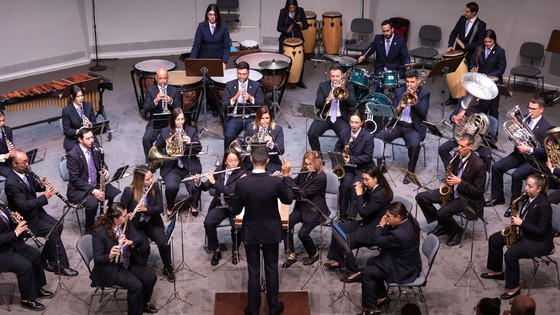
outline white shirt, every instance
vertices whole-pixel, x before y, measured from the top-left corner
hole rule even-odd
[[[465,34],[465,38],[468,33],[469,33],[477,18],[477,16],[473,17],[472,19],[468,20],[469,22],[466,33]]]

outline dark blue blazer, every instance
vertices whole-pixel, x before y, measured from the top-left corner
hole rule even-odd
[[[75,144],[67,155],[67,166],[70,178],[68,183],[67,194],[68,199],[72,201],[79,201],[85,192],[90,189],[88,167],[86,158],[79,144]],[[97,183],[99,183],[99,171],[101,168],[101,157],[100,152],[94,150],[92,153],[93,160],[96,168],[97,178]]]
[[[484,33],[486,29],[486,23],[477,17],[474,23],[471,27],[468,34],[465,34],[466,17],[461,16],[450,34],[448,42],[448,47],[453,47],[456,49],[463,50],[459,45],[453,46],[457,37],[463,42],[467,56],[467,63],[470,63],[472,55],[477,47],[483,44],[483,39]]]
[[[328,97],[331,90],[331,80],[327,81],[321,82],[317,91],[315,103],[315,106],[318,110],[318,115],[320,114],[324,106],[327,106],[323,114],[329,114],[330,110],[331,103],[328,103],[325,105],[327,97]],[[353,84],[348,81],[345,87],[348,92],[348,99],[339,102],[339,106],[341,114],[342,119],[348,122],[350,112],[356,105],[355,92],[354,94]]]
[[[503,83],[503,75],[506,69],[506,59],[505,50],[496,43],[486,59],[485,55],[485,49],[484,44],[477,49],[481,49],[480,54],[478,58],[478,65],[474,57],[470,64],[469,70],[478,66],[478,74],[479,73],[485,74],[488,76],[493,76],[498,77],[498,83],[501,84]]]
[[[163,221],[161,215],[163,211],[163,202],[161,190],[160,191],[159,186],[156,182],[152,187],[152,191],[148,194],[147,199],[148,203],[147,210],[144,214],[150,216],[150,222],[162,228],[164,227]],[[121,199],[121,203],[126,207],[128,213],[132,213],[136,207],[138,203],[134,198],[134,191],[131,187],[126,187],[123,192]],[[140,220],[141,216],[141,212],[137,212],[131,222],[137,230]]]
[[[195,155],[190,157],[180,157],[184,167],[188,170],[190,174],[200,174],[202,171],[202,169],[199,157]],[[169,128],[163,128],[160,132],[156,141],[156,144],[158,148],[163,154],[167,155],[166,146],[166,141],[171,135]],[[161,167],[160,171],[160,175],[163,177],[169,173],[173,168],[178,167],[178,160],[172,160],[168,161],[164,161]],[[200,143],[199,136],[197,129],[193,127],[189,127],[185,132],[190,138],[192,143]]]
[[[276,145],[271,149],[267,148],[269,153],[273,152],[277,154],[269,155],[269,165],[267,165],[267,169],[276,170],[280,170],[282,164],[280,159],[279,154],[285,154],[284,139],[284,135],[282,126],[275,124],[275,129],[268,128],[268,132],[272,137],[273,140]],[[254,129],[250,127],[246,129],[245,134],[246,137],[251,137],[257,133],[258,133],[258,129]],[[244,161],[250,164],[250,160],[247,156]]]
[[[383,72],[385,67],[389,70],[399,70],[399,76],[404,77],[404,69],[397,69],[405,64],[411,63],[405,39],[397,34],[394,34],[389,52],[387,56],[385,45],[386,38],[381,34],[377,34],[370,44],[361,54],[367,57],[375,52],[376,56],[375,71],[376,74]]]
[[[376,225],[378,224],[385,213],[390,203],[387,192],[379,185],[372,190],[366,190],[363,195],[357,196],[353,201],[362,220],[356,221],[359,225],[355,232],[354,236],[357,241],[367,244],[371,244],[375,230]]]
[[[154,100],[159,93],[159,88],[157,85],[153,85],[146,90],[145,100],[143,108],[145,113],[150,113],[150,118],[153,118],[152,114],[163,113],[163,101],[160,100],[157,105],[154,102]],[[181,93],[173,86],[167,84],[167,95],[173,99],[173,102],[167,106],[169,111],[174,108],[182,106],[181,101]]]
[[[279,41],[283,42],[284,39],[294,37],[301,39],[303,42],[304,38],[301,31],[308,29],[309,26],[304,9],[300,7],[298,7],[295,12],[294,19],[293,19],[288,15],[286,21],[285,16],[285,8],[281,9],[279,15],[277,25],[277,31],[281,33]],[[287,31],[290,25],[294,25],[292,32],[288,33]],[[299,25],[295,24],[298,21],[302,23],[302,27],[300,29]]]
[[[39,213],[42,212],[47,215],[43,207],[48,204],[48,200],[44,194],[37,197],[37,192],[42,192],[46,190],[46,188],[41,186],[39,182],[35,180],[32,176],[25,175],[31,187],[28,187],[20,177],[13,171],[11,171],[6,178],[5,187],[8,205],[12,211],[20,213],[27,222],[28,227],[34,234],[38,234],[39,224]]]
[[[457,189],[459,195],[469,202],[469,206],[473,206],[474,209],[483,209],[486,178],[486,168],[484,163],[476,152],[471,152],[471,153],[463,170],[460,183],[458,184]],[[451,168],[453,174],[457,175],[459,170],[458,168],[460,161],[459,157],[454,160]],[[472,212],[465,208],[464,212],[468,220],[476,219],[476,217]]]
[[[324,214],[328,216],[329,212],[325,197],[326,193],[327,179],[325,172],[323,171],[319,173],[299,174],[294,180],[294,184],[297,186],[299,191],[304,197],[317,206],[318,209]],[[316,208],[313,208],[309,203],[302,201],[296,201],[293,211],[300,211],[303,222],[310,223],[315,223],[323,221],[323,216],[316,212]]]
[[[356,138],[352,143],[350,147],[349,153],[350,157],[350,164],[356,164],[356,170],[363,170],[371,165],[372,161],[372,156],[374,148],[374,136],[368,132],[362,127]],[[345,133],[341,134],[341,137],[337,141],[335,147],[335,151],[342,152],[343,148],[349,141],[351,137],[351,131],[349,128]],[[360,174],[361,172],[357,171],[356,174]]]
[[[540,193],[527,208],[525,218],[520,226],[521,230],[521,238],[520,242],[525,248],[530,257],[534,257],[549,254],[554,247],[553,239],[552,216],[552,209],[548,198],[542,193]],[[521,212],[522,208],[517,210]]]
[[[418,101],[417,105],[411,107],[411,119],[415,129],[420,135],[422,142],[426,136],[426,127],[423,123],[423,121],[426,121],[429,107],[430,97],[430,92],[425,88],[421,87],[417,90],[418,96]],[[402,96],[407,90],[406,86],[395,89],[395,97],[393,100],[393,105],[396,109],[402,98]]]
[[[0,175],[6,177],[11,170],[11,165],[9,162],[5,161],[6,162],[0,162]],[[5,154],[9,152],[9,149],[7,145],[6,140],[2,134],[2,140],[0,140],[0,154]],[[13,134],[11,128],[7,126],[4,126],[4,127],[5,132],[7,139],[13,143]]]
[[[227,64],[229,58],[231,42],[229,31],[225,23],[222,23],[221,27],[215,30],[214,34],[212,36],[210,29],[210,25],[205,22],[199,22],[195,35],[194,42],[191,51],[190,58],[203,58],[220,59]]]
[[[76,134],[77,130],[82,127],[82,119],[74,107],[73,103],[70,103],[62,109],[62,116],[63,132],[65,136],[63,144],[65,151],[69,151],[78,142]],[[84,114],[89,119],[92,124],[96,123],[96,116],[93,107],[92,103],[87,102],[83,102]]]
[[[239,83],[237,79],[230,81],[226,83],[224,90],[224,94],[222,103],[224,114],[228,114],[227,107],[232,106],[230,103],[231,98],[237,93]],[[264,94],[261,86],[259,82],[248,79],[247,82],[247,93],[254,97],[254,105],[264,105]]]

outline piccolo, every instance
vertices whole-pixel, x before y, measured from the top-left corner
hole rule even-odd
[[[0,200],[0,211],[5,211],[3,212],[8,213],[12,221],[16,224],[20,224],[21,220],[20,219],[16,213],[10,210],[3,201]],[[26,231],[27,232],[29,236],[30,236],[37,246],[39,248],[40,248],[44,245],[34,234],[28,227]]]
[[[35,173],[32,171],[30,166],[29,165],[26,172],[28,173],[36,180],[42,185],[48,188],[53,186],[49,183],[47,183]],[[56,190],[55,195],[63,201],[68,207],[73,208],[76,206],[70,202],[67,198],[62,195],[57,191]]]
[[[188,177],[182,180],[181,182],[185,182],[199,178],[206,177],[206,174],[202,174],[200,175],[196,175]],[[219,174],[223,173],[240,169],[240,167],[234,167],[236,168],[232,168],[219,171],[213,172],[209,172],[213,175]]]

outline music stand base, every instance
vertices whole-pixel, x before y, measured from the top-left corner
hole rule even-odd
[[[473,263],[474,239],[474,222],[472,225],[472,233],[473,239],[471,240],[471,244],[470,259],[468,264],[464,272],[454,285],[455,286],[463,279],[469,270],[473,270],[472,271],[485,291],[487,289],[486,288],[477,273],[475,267]],[[469,275],[467,282],[467,290],[466,299],[468,300],[469,296],[470,284],[471,277]]]
[[[89,71],[98,72],[106,70],[107,68],[106,66],[98,64],[95,65],[90,67],[89,70]]]

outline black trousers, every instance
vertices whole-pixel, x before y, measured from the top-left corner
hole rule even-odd
[[[232,141],[234,141],[241,132],[247,128],[247,126],[251,124],[253,120],[249,118],[235,117],[225,117],[225,123],[223,127],[224,137],[224,149],[228,148]]]
[[[502,257],[506,267],[505,272],[506,281],[505,286],[506,289],[512,289],[519,286],[520,270],[519,263],[519,259],[529,257],[525,246],[522,241],[520,241],[506,250],[505,254],[503,253],[503,249],[506,243],[500,231],[491,235],[488,240],[488,248],[487,267],[489,270],[499,272],[503,270]]]
[[[85,228],[86,232],[91,231],[95,222],[95,218],[97,214],[99,206],[100,201],[91,194],[89,194],[84,204],[85,208]],[[108,200],[108,204],[111,204],[113,199],[122,192],[111,184],[107,184],[105,190],[106,199]],[[77,203],[81,200],[72,198],[69,196],[71,202]],[[84,192],[80,194],[80,199]],[[101,209],[101,213],[99,215],[105,210]]]
[[[354,199],[355,201],[356,195],[355,190],[353,184],[359,181],[361,181],[361,177],[363,170],[349,167],[344,167],[345,171],[345,175],[340,182],[339,189],[339,199],[338,197],[340,215],[342,216],[357,217],[357,208],[353,204]]]
[[[434,205],[441,202],[441,196],[438,190],[432,190],[419,193],[416,197],[417,204],[421,209],[428,223],[438,220],[438,224],[445,228],[446,234],[450,237],[461,228],[452,216],[457,214],[465,212],[465,207],[463,203],[460,199],[453,199],[445,205],[441,205],[438,211]],[[450,194],[454,194],[452,190]]]
[[[336,261],[340,264],[341,267],[344,267],[348,270],[354,273],[360,271],[357,264],[356,259],[352,253],[346,253],[346,259],[344,258],[345,252],[343,248],[336,240],[332,235],[327,257],[328,259]],[[351,249],[370,246],[374,245],[374,239],[372,234],[371,241],[366,243],[356,240],[355,233],[361,226],[361,221],[354,221],[345,223],[339,225],[340,227],[347,235]]]
[[[271,244],[260,244],[245,245],[248,269],[248,304],[246,314],[256,315],[260,314],[261,299],[260,280],[260,252],[262,249],[264,261],[267,301],[270,309],[270,313],[275,313],[278,309],[279,300],[278,299],[279,286],[278,267],[278,255],[279,243],[273,243]]]
[[[412,124],[404,124],[399,121],[392,131],[384,130],[378,133],[375,137],[380,139],[384,141],[384,143],[390,143],[394,140],[402,137],[408,150],[409,163],[408,164],[408,170],[411,172],[415,172],[415,168],[417,164],[418,159],[421,147],[420,144],[422,139],[421,139],[420,135],[413,126]]]
[[[373,263],[372,259],[367,261],[367,265],[362,271],[362,306],[364,310],[373,310],[377,309],[377,299],[381,299],[387,297],[387,292],[384,281],[387,277],[387,273]]]
[[[332,129],[335,133],[339,139],[343,133],[345,133],[350,130],[349,123],[340,117],[337,117],[336,121],[333,124],[328,117],[327,120],[314,120],[311,125],[308,131],[308,138],[311,149],[316,151],[321,152],[319,137],[324,134],[327,130]]]
[[[3,272],[11,272],[15,273],[18,281],[18,285],[22,301],[23,300],[37,299],[37,291],[42,287],[46,285],[46,280],[40,256],[40,252],[36,249],[23,243],[13,246],[12,265],[9,270],[0,270]]]
[[[229,208],[212,208],[208,210],[208,213],[204,221],[204,226],[205,230],[208,240],[208,246],[209,250],[214,251],[219,247],[219,242],[217,232],[217,227],[225,218],[229,218],[231,226],[231,236],[232,242],[235,246],[232,246],[232,252],[237,251],[241,242],[241,236],[235,227],[235,216],[227,209]]]
[[[166,200],[167,208],[171,210],[175,204],[175,200],[179,191],[182,179],[190,175],[190,172],[185,168],[176,167],[172,169],[163,177],[165,185],[165,196]],[[196,194],[200,197],[200,189],[196,188],[194,181],[190,180],[185,183],[184,184],[190,196]]]
[[[300,210],[294,210],[289,216],[289,226],[288,231],[283,230],[284,235],[283,239],[287,242],[287,248],[291,253],[295,252],[294,240],[293,239],[294,228],[297,223],[302,223],[299,231],[298,236],[309,257],[313,256],[317,253],[317,249],[315,244],[310,234],[312,230],[320,224],[320,222],[305,222],[303,219],[302,214]],[[285,251],[286,249],[286,242],[285,244]]]
[[[124,268],[121,263],[114,284],[122,287],[127,290],[127,295],[128,315],[139,315],[143,314],[143,307],[150,301],[157,278],[156,274],[149,268],[144,266],[132,265],[127,269]]]
[[[161,129],[158,129],[154,130],[153,127],[153,122],[151,119],[147,124],[145,130],[142,140],[143,149],[146,157],[148,156],[148,153],[157,137]]]
[[[149,244],[148,238],[152,240],[156,243],[163,265],[168,271],[172,271],[173,269],[171,258],[171,254],[170,245],[168,245],[166,236],[164,228],[155,224],[152,219],[147,222],[145,221],[140,221],[137,228],[137,232],[142,236],[145,241],[144,243]],[[145,256],[139,259],[144,261],[143,265],[147,265],[148,255],[149,257],[149,246],[147,251],[143,252],[142,256]]]
[[[69,263],[65,248],[60,237],[64,226],[60,224],[57,230],[50,234],[50,238],[45,243],[41,255],[42,261],[48,260],[58,264],[60,268],[65,268],[69,267]],[[39,226],[36,236],[45,237],[58,221],[44,211],[39,211]]]
[[[511,169],[516,168],[516,169],[512,174],[511,200],[513,200],[521,195],[523,180],[528,176],[534,173],[534,172],[530,164],[523,155],[515,152],[494,163],[492,167],[492,174],[491,197],[498,199],[504,199],[503,177],[504,173]]]

